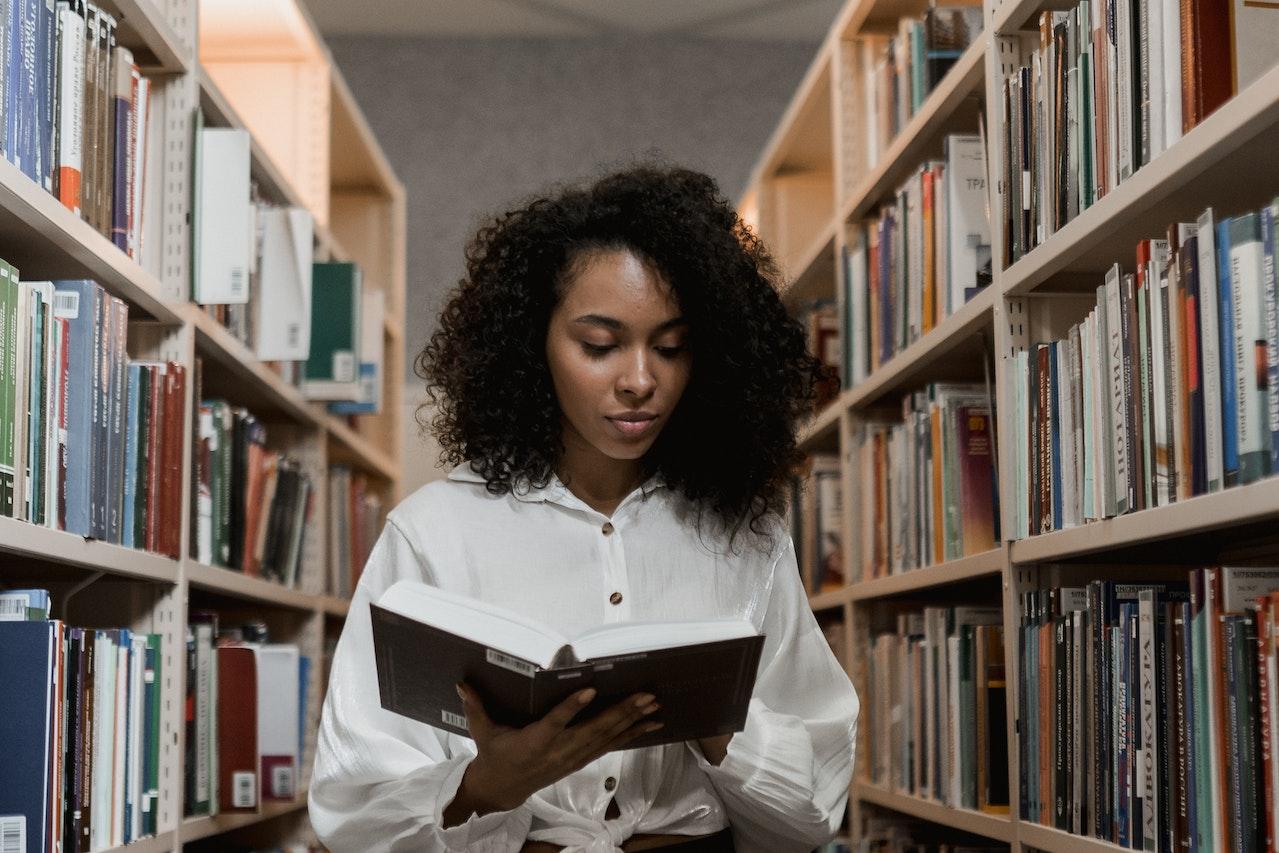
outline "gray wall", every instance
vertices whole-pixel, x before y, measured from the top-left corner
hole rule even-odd
[[[406,336],[408,363],[429,337],[446,295],[463,273],[463,247],[483,219],[559,182],[590,176],[648,153],[710,173],[731,200],[743,192],[750,171],[817,50],[817,44],[676,39],[650,40],[467,40],[328,36],[334,56],[408,193],[408,266]],[[410,421],[406,457],[414,469],[406,474],[406,493],[432,475],[433,451],[425,451]],[[410,373],[408,402],[417,403],[420,383]]]

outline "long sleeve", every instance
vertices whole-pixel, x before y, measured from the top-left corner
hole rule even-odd
[[[323,842],[335,853],[350,851],[476,851],[494,853],[520,850],[529,829],[531,814],[527,807],[470,818],[465,824],[441,830],[443,811],[454,797],[466,767],[474,755],[474,743],[381,709],[374,656],[369,606],[392,582],[408,578],[433,583],[428,564],[392,519],[377,541],[352,599],[348,617],[334,658],[327,697],[323,709],[309,803],[311,822]]]
[[[837,834],[847,804],[859,703],[853,687],[831,651],[811,611],[798,574],[793,546],[789,538],[773,566],[772,590],[762,629],[766,639],[744,730],[735,734],[720,765],[708,762],[695,741],[687,742],[701,769],[708,775],[728,811],[738,851],[806,852]]]

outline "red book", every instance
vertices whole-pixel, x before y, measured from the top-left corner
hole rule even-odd
[[[994,545],[994,470],[993,466],[990,415],[988,409],[973,407],[959,407],[955,413],[958,440],[962,519],[961,528],[963,556],[968,556],[992,549]]]
[[[186,429],[184,414],[188,408],[185,403],[185,367],[179,363],[168,362],[165,377],[163,452],[163,487],[161,492],[164,521],[159,541],[161,553],[176,559],[180,556],[180,543],[182,462],[182,447]]]
[[[217,716],[218,801],[220,811],[256,811],[258,807],[257,666],[255,650],[251,647],[230,645],[217,647],[217,679],[218,683]]]

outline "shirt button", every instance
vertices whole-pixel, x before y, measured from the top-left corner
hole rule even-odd
[[[616,779],[610,775],[604,782],[604,786],[605,790],[609,791],[613,791],[616,787]]]
[[[602,527],[602,533],[606,536],[611,535],[614,531],[614,527],[610,522],[606,522]]]
[[[610,597],[609,600],[611,604],[616,605],[620,604],[623,599],[622,593],[618,592],[613,592]]]

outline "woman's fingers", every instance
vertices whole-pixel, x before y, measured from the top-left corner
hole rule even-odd
[[[570,728],[564,735],[574,739],[567,751],[578,760],[583,756],[593,756],[608,748],[612,741],[634,725],[660,708],[652,694],[637,694],[620,702],[590,721]]]
[[[530,726],[540,726],[558,732],[568,727],[572,720],[595,696],[596,692],[594,688],[587,688],[569,695],[540,719]]]
[[[462,701],[467,721],[467,727],[473,740],[479,743],[487,740],[494,727],[483,706],[483,702],[475,692],[467,685],[463,683],[456,684],[458,694]]]

